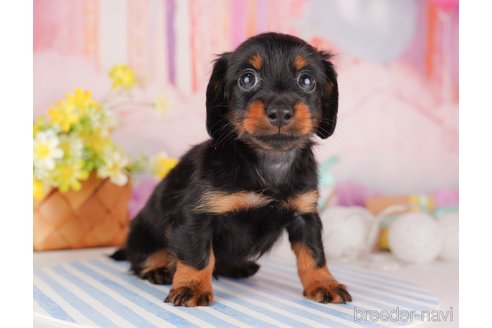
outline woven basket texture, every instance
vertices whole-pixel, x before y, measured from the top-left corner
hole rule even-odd
[[[122,245],[125,240],[129,224],[129,212],[128,205],[131,195],[131,188],[130,183],[122,187],[114,184],[108,179],[101,180],[93,174],[82,184],[82,189],[78,191],[69,190],[63,193],[56,189],[52,190],[46,197],[39,201],[34,201],[33,232],[33,245],[35,251],[63,249],[71,249]]]

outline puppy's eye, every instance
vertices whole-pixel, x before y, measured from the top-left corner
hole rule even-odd
[[[259,82],[259,79],[256,72],[252,70],[248,70],[244,72],[243,72],[239,78],[238,81],[238,85],[242,90],[247,91],[248,91],[256,87]]]
[[[311,74],[304,72],[305,73],[301,73],[298,77],[298,83],[299,87],[306,91],[310,91],[314,90],[316,83],[314,78]]]

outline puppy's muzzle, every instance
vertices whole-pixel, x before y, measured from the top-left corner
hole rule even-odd
[[[288,124],[292,121],[293,117],[293,110],[292,108],[278,107],[268,107],[266,110],[266,114],[270,121],[272,125],[278,126],[279,128]]]
[[[294,111],[292,102],[288,99],[278,98],[274,100],[267,103],[266,110],[266,115],[272,125],[279,127],[279,128],[288,124],[292,122],[294,115]]]

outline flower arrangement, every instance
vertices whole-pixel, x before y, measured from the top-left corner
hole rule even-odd
[[[58,101],[52,108],[48,110],[47,116],[42,115],[35,120],[33,126],[33,195],[36,200],[42,199],[51,189],[56,188],[62,192],[66,192],[70,189],[77,191],[81,189],[81,182],[87,179],[93,171],[101,179],[109,178],[115,185],[122,186],[128,183],[129,174],[145,169],[146,158],[142,157],[132,161],[121,148],[117,146],[111,138],[112,131],[118,125],[117,114],[115,104],[132,104],[132,100],[128,96],[130,90],[137,84],[136,73],[126,65],[116,65],[108,72],[112,82],[112,89],[101,103],[96,101],[89,90],[78,88],[72,93],[68,93],[63,100]],[[159,154],[152,161],[151,171],[161,179],[178,161],[168,158],[165,154]],[[138,102],[137,104],[154,108],[160,114],[165,111],[168,104],[165,98],[161,96],[155,102]],[[122,101],[117,99],[127,95]]]
[[[34,199],[33,232],[33,248],[37,251],[47,250],[121,245],[126,237],[132,208],[142,202],[140,183],[129,183],[132,173],[148,170],[158,179],[162,179],[177,163],[176,159],[171,158],[162,152],[153,157],[150,164],[144,155],[133,160],[112,140],[112,132],[119,125],[118,118],[128,113],[122,111],[129,105],[133,107],[149,107],[154,109],[158,115],[164,113],[169,105],[168,99],[162,96],[153,102],[134,101],[131,91],[138,83],[135,72],[126,65],[116,65],[108,72],[113,86],[101,101],[94,99],[90,91],[78,88],[53,105],[46,114],[39,117],[33,123],[33,193]]]

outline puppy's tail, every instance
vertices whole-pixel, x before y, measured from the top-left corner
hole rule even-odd
[[[128,257],[126,248],[120,248],[111,255],[109,257],[116,261],[126,261]]]

